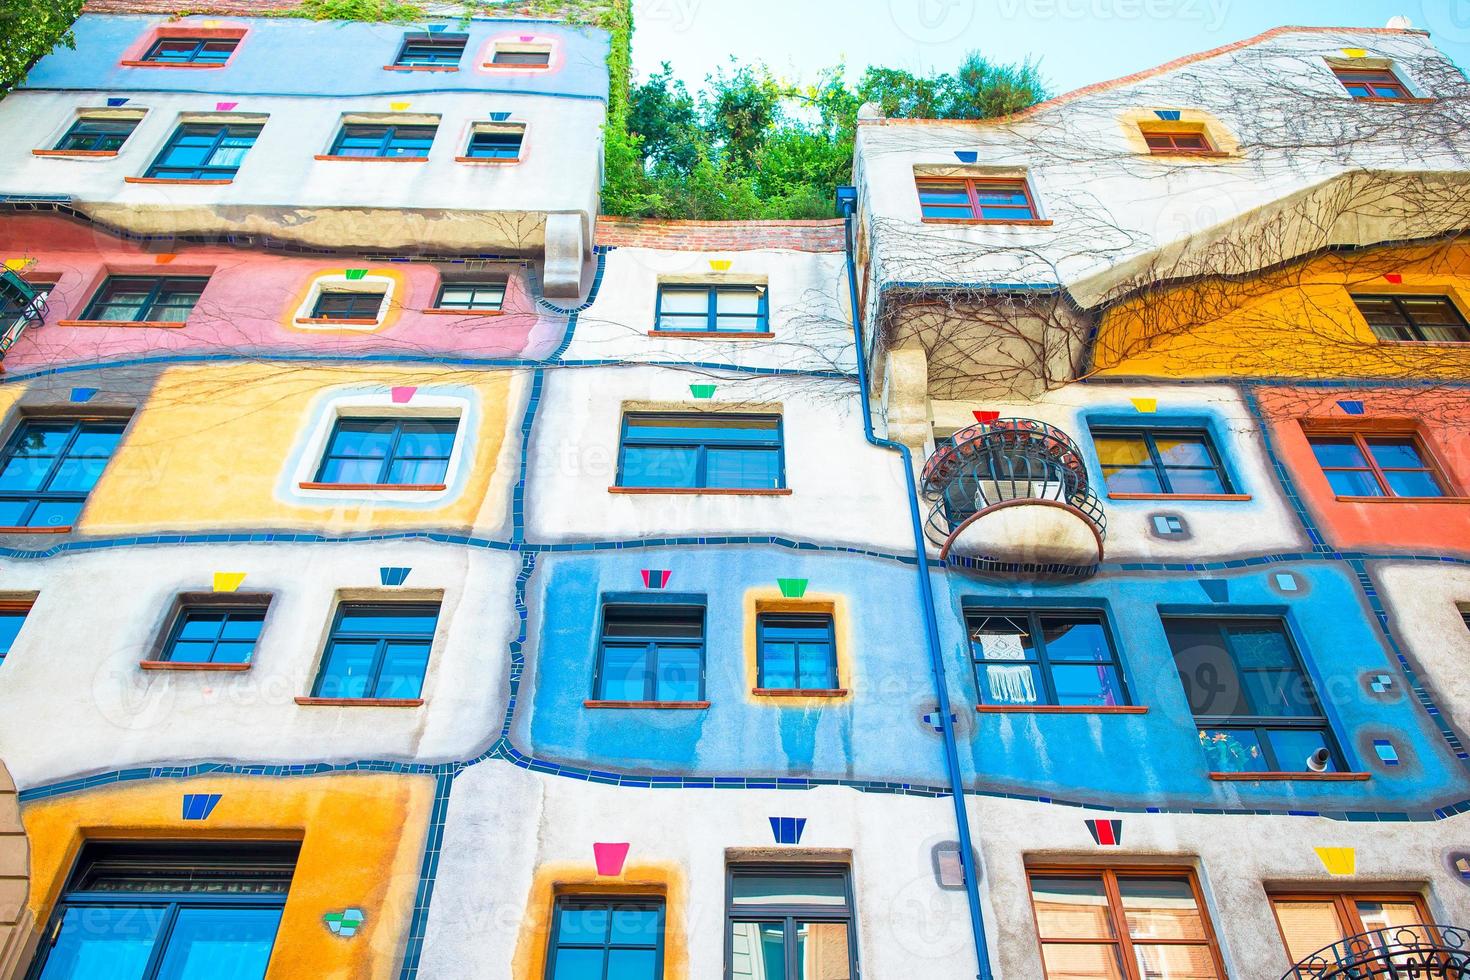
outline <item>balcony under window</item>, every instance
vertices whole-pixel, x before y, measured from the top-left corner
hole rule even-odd
[[[940,558],[981,570],[1020,575],[1079,576],[1091,574],[1102,559],[1105,522],[1102,506],[1088,479],[1081,453],[1067,434],[1046,423],[1028,419],[999,419],[964,428],[938,448],[925,466],[922,491],[932,505],[925,532],[940,549]]]
[[[1323,948],[1301,960],[1282,980],[1470,980],[1470,933],[1461,928],[1432,924],[1390,926],[1355,935]]]
[[[47,290],[27,281],[16,272],[9,269],[0,269],[0,359],[6,353],[29,324],[43,322],[48,311],[46,302]]]

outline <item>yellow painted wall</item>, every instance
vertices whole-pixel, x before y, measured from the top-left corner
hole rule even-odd
[[[391,980],[396,976],[409,925],[433,796],[433,781],[430,777],[351,773],[295,778],[234,777],[152,781],[25,804],[22,816],[30,841],[32,867],[30,905],[37,922],[47,922],[85,839],[301,839],[302,847],[265,980]],[[366,914],[365,926],[349,939],[332,934],[323,921],[324,914],[360,907]],[[181,816],[184,793],[220,793],[222,798],[208,820],[186,822]]]
[[[806,592],[801,599],[784,598],[778,587],[758,587],[746,589],[743,604],[744,661],[748,702],[793,708],[817,709],[840,702],[851,700],[854,686],[853,633],[846,599],[841,594]],[[849,692],[841,697],[815,697],[754,695],[759,677],[758,652],[758,616],[762,613],[826,613],[832,615],[836,653],[838,687]]]
[[[304,526],[343,529],[473,525],[491,486],[505,433],[512,373],[382,365],[311,369],[295,365],[248,364],[174,367],[163,373],[93,492],[79,527],[92,533],[168,528]],[[367,386],[418,386],[421,394],[435,394],[434,384],[473,387],[478,392],[480,416],[476,441],[460,465],[469,473],[462,492],[446,495],[442,506],[412,508],[343,496],[313,504],[277,498],[283,476],[294,476],[296,456],[317,420],[319,402]]]
[[[1470,244],[1449,244],[1441,246],[1384,248],[1347,255],[1326,255],[1238,282],[1207,281],[1185,285],[1137,299],[1107,312],[1100,326],[1092,373],[1105,376],[1183,377],[1260,376],[1299,378],[1463,378],[1470,369],[1470,345],[1380,343],[1351,301],[1351,293],[1449,294],[1470,320]],[[1402,276],[1402,283],[1389,282],[1384,274]]]

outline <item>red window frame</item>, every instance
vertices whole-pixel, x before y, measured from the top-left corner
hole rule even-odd
[[[1361,69],[1333,67],[1334,74],[1353,98],[1360,101],[1412,101],[1415,97],[1404,82],[1390,69]],[[1366,88],[1372,94],[1360,95],[1352,91],[1353,84]],[[1393,89],[1396,94],[1390,95],[1379,95],[1377,88]]]
[[[1051,223],[1040,218],[1033,193],[1026,178],[946,177],[921,177],[916,177],[915,184],[920,203],[921,215],[924,207],[923,194],[926,185],[941,185],[962,186],[965,190],[971,215],[967,217],[943,218],[922,216],[922,220],[927,223],[1014,224]],[[1028,214],[1025,218],[987,218],[983,216],[982,204],[978,195],[979,190],[994,188],[1011,190],[1020,189],[1025,198]]]
[[[1143,129],[1143,135],[1152,155],[1195,155],[1214,154],[1218,152],[1206,133],[1198,130],[1182,131]],[[1180,138],[1198,141],[1202,145],[1194,146],[1180,146]],[[1166,141],[1161,145],[1157,145],[1155,141]]]

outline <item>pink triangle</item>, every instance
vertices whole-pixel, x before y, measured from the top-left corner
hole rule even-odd
[[[519,38],[522,43],[531,43],[534,39],[534,35],[523,35]]]
[[[399,404],[405,404],[409,402],[417,391],[417,386],[400,386],[392,388],[391,395],[393,402]]]
[[[217,102],[216,107],[217,111],[229,111],[234,110],[237,106],[239,102]]]
[[[630,845],[626,843],[593,843],[593,849],[598,876],[615,877],[621,875]]]

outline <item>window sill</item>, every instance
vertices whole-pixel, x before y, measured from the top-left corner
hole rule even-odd
[[[1107,499],[1112,500],[1137,501],[1215,501],[1242,502],[1252,500],[1252,495],[1248,494],[1152,494],[1130,493],[1107,493]]]
[[[321,325],[368,326],[376,326],[380,323],[377,319],[361,318],[304,317],[297,317],[294,322],[298,324]]]
[[[1346,496],[1338,495],[1333,498],[1338,502],[1379,504],[1384,503],[1419,504],[1431,504],[1435,505],[1448,504],[1470,504],[1470,497],[1416,497],[1394,496]]]
[[[927,224],[970,225],[1047,227],[1055,225],[1052,219],[1023,219],[1009,220],[987,219],[962,219],[922,218],[921,222]]]
[[[187,321],[129,321],[107,320],[60,320],[56,325],[64,327],[136,328],[161,329],[181,329],[187,326]]]
[[[249,663],[200,663],[144,660],[139,663],[141,669],[156,671],[212,671],[239,672],[248,670],[253,666]]]
[[[118,63],[124,67],[158,68],[163,69],[210,70],[224,69],[229,62],[216,64],[182,63],[172,63],[137,60],[122,60]]]
[[[304,706],[336,706],[409,708],[422,706],[424,702],[422,698],[406,699],[302,697],[298,696],[294,699],[296,704]]]
[[[1075,715],[1140,715],[1148,713],[1148,706],[1128,705],[1099,706],[1045,705],[976,705],[975,711],[985,714],[1038,714]]]
[[[459,66],[437,65],[386,65],[382,68],[388,71],[411,72],[433,72],[448,73],[460,71]]]
[[[1437,99],[1416,97],[1397,98],[1387,97],[1362,97],[1349,95],[1356,102],[1399,104],[1431,104],[1437,102]]]
[[[73,532],[73,525],[64,525],[62,526],[38,527],[4,526],[0,528],[0,534],[62,534]]]
[[[648,331],[648,336],[676,339],[715,340],[744,339],[770,339],[773,335],[768,331],[673,331],[653,329]]]
[[[549,72],[551,65],[502,65],[486,62],[478,66],[485,71],[506,73],[529,72]]]
[[[584,708],[595,709],[646,709],[669,710],[704,710],[710,707],[710,701],[626,701],[584,700]]]
[[[321,161],[374,162],[413,163],[428,162],[429,156],[416,157],[355,156],[343,155],[319,154],[314,156],[314,160]]]
[[[1234,154],[1218,151],[1199,151],[1174,150],[1170,151],[1150,151],[1150,157],[1171,158],[1200,158],[1213,159],[1232,158]]]
[[[1210,772],[1209,776],[1212,781],[1233,782],[1260,781],[1299,781],[1346,782],[1366,781],[1371,778],[1371,774],[1363,772],[1325,772],[1321,773],[1311,772]]]
[[[835,688],[831,689],[789,689],[753,688],[751,692],[754,696],[767,697],[790,698],[838,698],[845,697],[850,693],[848,689]]]
[[[460,163],[502,165],[512,165],[521,163],[522,159],[518,157],[512,158],[474,157],[466,156],[456,156],[455,160]]]
[[[452,315],[470,317],[495,317],[505,315],[505,310],[481,310],[442,308],[425,308],[418,312],[429,315]]]
[[[444,491],[448,485],[440,484],[383,484],[361,483],[328,483],[304,481],[298,484],[299,489],[308,490],[369,491],[432,492]]]
[[[118,151],[89,150],[31,149],[33,156],[44,157],[77,158],[110,158],[118,156]]]
[[[608,493],[635,495],[656,495],[661,494],[684,495],[748,496],[783,496],[792,494],[792,488],[648,488],[612,486],[608,488]]]
[[[138,184],[161,185],[227,185],[233,183],[233,178],[170,178],[148,177],[124,176],[124,182]]]

